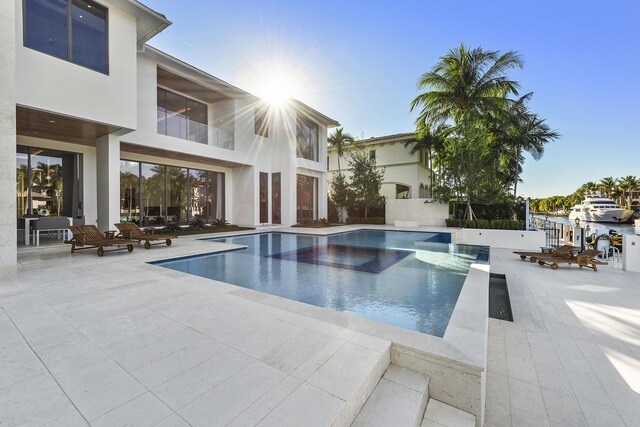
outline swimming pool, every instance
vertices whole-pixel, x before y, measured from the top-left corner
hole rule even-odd
[[[371,230],[359,230],[326,236],[271,232],[205,240],[245,245],[246,249],[220,253],[206,254],[153,262],[164,267],[256,290],[314,305],[352,313],[373,320],[441,337],[445,331],[469,269],[472,262],[488,262],[488,247],[449,244],[450,234],[438,233]]]

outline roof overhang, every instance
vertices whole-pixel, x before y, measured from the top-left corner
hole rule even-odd
[[[339,122],[325,115],[296,99],[291,99],[291,103],[295,109],[302,112],[308,116],[316,120],[320,123],[330,128],[341,126]]]
[[[188,76],[188,79],[197,84],[220,93],[229,98],[236,98],[246,96],[253,97],[253,95],[234,86],[210,74],[164,52],[145,43],[143,54],[147,55],[157,61],[159,66],[170,72],[174,72],[183,77]]]
[[[136,17],[137,22],[136,26],[137,30],[137,42],[138,46],[142,46],[149,40],[172,24],[164,15],[135,0],[111,0],[116,6]]]

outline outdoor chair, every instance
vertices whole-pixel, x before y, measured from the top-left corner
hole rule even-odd
[[[56,232],[59,239],[61,233],[64,240],[66,238],[66,234],[70,224],[69,218],[65,217],[42,217],[37,221],[33,221],[33,229],[32,227],[33,239],[37,247],[40,243],[40,236],[41,232],[45,232],[49,233]]]
[[[103,257],[105,247],[117,247],[112,250],[118,250],[127,249],[129,253],[133,251],[133,245],[136,241],[113,236],[113,232],[104,235],[95,225],[79,225],[77,226],[69,226],[70,231],[73,233],[73,238],[64,242],[72,245],[71,250],[71,254],[78,250],[98,248],[97,252],[98,256]]]
[[[143,240],[145,249],[149,249],[153,243],[150,242],[157,242],[153,244],[161,244],[164,242],[169,247],[172,243],[172,239],[177,238],[177,236],[159,236],[154,234],[155,229],[141,229],[134,223],[119,223],[114,225],[120,232],[118,236],[124,238],[134,240],[141,244]]]
[[[558,248],[553,249],[549,252],[537,252],[515,251],[512,253],[519,255],[522,261],[529,257],[531,262],[536,262],[540,258],[546,256],[550,256],[566,258],[570,258],[575,251],[579,250],[579,248],[571,245],[564,245]]]
[[[578,264],[579,268],[586,267],[592,268],[596,272],[598,265],[608,265],[608,263],[596,259],[601,253],[601,251],[593,249],[587,249],[576,256],[564,257],[558,257],[553,254],[546,255],[538,259],[538,264],[542,266],[549,263],[552,269],[558,269],[559,264]]]

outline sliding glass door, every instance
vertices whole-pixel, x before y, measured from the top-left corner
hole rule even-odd
[[[81,179],[81,154],[31,147],[18,146],[16,151],[16,188],[17,216],[22,217],[26,215],[80,217],[82,216]]]
[[[120,205],[121,221],[126,221],[139,223],[144,226],[157,226],[169,223],[187,224],[193,219],[198,217],[208,222],[224,217],[225,179],[224,173],[149,163],[121,160],[121,201]]]

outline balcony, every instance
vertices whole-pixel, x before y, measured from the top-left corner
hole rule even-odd
[[[211,134],[210,145],[221,148],[232,150],[234,150],[234,133],[227,130],[210,126]]]

